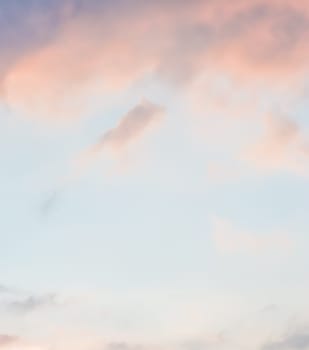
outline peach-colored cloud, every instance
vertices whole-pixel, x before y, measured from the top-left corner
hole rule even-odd
[[[140,104],[135,107],[124,116],[116,127],[108,131],[103,137],[100,143],[101,147],[110,147],[116,150],[120,150],[126,147],[138,138],[140,138],[145,131],[154,124],[158,122],[161,118],[164,112],[163,108],[159,106],[152,103],[145,99],[143,99]]]
[[[105,132],[100,139],[88,148],[83,151],[70,162],[70,170],[69,174],[62,178],[56,189],[48,197],[41,205],[41,212],[44,214],[48,213],[58,200],[60,194],[68,185],[84,176],[100,158],[101,155],[110,152],[118,158],[133,144],[143,137],[149,130],[157,125],[161,120],[165,112],[164,108],[149,101],[144,98],[123,116],[115,127]]]
[[[212,234],[215,245],[219,252],[230,254],[246,254],[253,255],[276,252],[279,253],[288,253],[293,246],[293,242],[291,240],[285,233],[279,232],[270,232],[266,233],[255,232],[251,232],[242,228],[237,227],[228,220],[220,218],[214,218],[213,223]]]
[[[19,341],[19,338],[16,336],[14,336],[6,334],[0,334],[0,348],[7,347],[5,346],[11,345]]]
[[[112,154],[118,156],[129,148],[133,144],[141,138],[142,138],[145,133],[160,122],[164,113],[164,108],[153,103],[144,98],[139,103],[123,116],[115,127],[105,132],[99,140],[87,149],[81,152],[79,156],[72,161],[72,166],[74,169],[72,177],[78,177],[86,171],[88,171],[91,166],[100,156],[104,152],[112,152]]]
[[[70,29],[48,46],[37,50],[20,60],[7,74],[3,82],[7,103],[19,113],[58,120],[82,116],[92,102],[88,95],[95,93],[103,95],[108,94],[112,90],[118,90],[130,82],[138,72],[143,71],[144,65],[136,56],[133,40],[119,39],[115,32],[115,38],[107,39],[99,37],[89,29],[83,34],[84,27],[74,29]],[[87,38],[93,34],[95,38]]]
[[[308,155],[305,151],[305,142],[300,128],[297,123],[290,119],[285,117],[275,117],[270,115],[265,121],[265,135],[253,146],[250,149],[246,154],[245,158],[249,160],[250,163],[261,169],[284,170],[295,172],[304,175],[309,175],[308,162]]]
[[[27,342],[20,338],[15,336],[0,335],[0,349],[3,350],[45,350],[46,348],[40,346],[34,345],[33,345],[29,342]]]
[[[194,1],[192,5],[191,18],[188,14],[187,22],[175,26],[172,49],[168,56],[166,52],[161,57],[160,65],[166,65],[164,72],[172,71],[177,74],[181,74],[181,69],[188,70],[195,76],[199,76],[204,70],[221,74],[226,74],[237,81],[243,81],[250,84],[255,83],[282,84],[288,80],[301,79],[304,72],[308,71],[309,46],[306,39],[309,31],[309,15],[308,6],[305,1],[296,2],[288,1],[276,1],[254,0],[250,1],[238,0],[233,2],[223,0],[219,1]],[[167,60],[171,55],[172,59]]]
[[[142,137],[146,132],[161,121],[164,113],[164,108],[153,103],[144,98],[144,99],[121,118],[117,125],[103,134],[100,140],[83,152],[74,163],[78,165],[79,168],[83,169],[96,159],[101,152],[106,151],[111,151],[115,154],[124,151],[132,144]]]
[[[91,9],[91,4],[75,16],[67,16],[53,37],[32,50],[16,58],[3,74],[3,89],[7,103],[20,113],[32,116],[62,119],[86,114],[91,106],[91,95],[95,93],[103,96],[109,93],[115,93],[151,73],[162,80],[171,80],[183,83],[199,77],[205,70],[216,71],[251,83],[255,81],[267,81],[271,83],[297,77],[301,79],[304,72],[308,71],[309,46],[307,40],[309,29],[309,11],[307,1],[275,0],[271,1],[261,0],[209,1],[198,0],[177,2],[171,1],[152,1],[142,4],[129,1],[118,6],[102,4]]]

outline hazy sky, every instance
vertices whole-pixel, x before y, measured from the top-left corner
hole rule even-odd
[[[309,120],[309,0],[0,0],[0,300],[0,350],[309,350],[309,256]]]

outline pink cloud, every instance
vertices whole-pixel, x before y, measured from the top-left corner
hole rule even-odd
[[[151,102],[146,99],[142,99],[140,103],[127,112],[119,121],[117,125],[103,134],[100,140],[83,152],[79,158],[78,156],[77,164],[83,165],[82,168],[90,161],[90,162],[97,158],[98,154],[105,151],[111,151],[115,154],[124,151],[134,143],[144,136],[147,131],[158,124],[162,119],[164,112],[164,108]]]
[[[164,114],[164,108],[153,103],[144,98],[142,101],[126,113],[119,121],[117,125],[113,128],[104,132],[100,139],[87,149],[80,153],[81,154],[72,161],[72,165],[75,170],[72,172],[74,173],[73,177],[79,177],[81,173],[88,171],[91,166],[99,157],[104,152],[112,152],[114,156],[119,156],[128,149],[131,145],[135,143],[160,122]]]
[[[102,6],[79,13],[75,16],[67,16],[53,38],[15,59],[3,74],[3,91],[9,106],[23,114],[54,119],[62,119],[87,114],[89,99],[94,87],[97,94],[115,93],[151,73],[163,80],[170,80],[185,83],[200,76],[205,70],[216,71],[247,81],[267,81],[271,83],[297,77],[301,79],[304,72],[308,71],[309,46],[307,42],[309,27],[309,10],[306,2],[286,0],[278,1],[255,0],[251,1],[237,0],[232,3],[228,0],[212,1],[197,1],[186,2],[150,2],[136,6],[131,2],[106,9]],[[40,26],[44,29],[44,21]]]
[[[7,347],[5,346],[11,345],[19,341],[19,338],[16,336],[14,336],[6,334],[0,334],[0,348]]]
[[[134,144],[135,144],[148,132],[153,128],[160,123],[165,112],[164,108],[151,102],[144,98],[134,107],[123,116],[115,127],[104,132],[99,140],[89,147],[81,152],[73,159],[69,163],[69,174],[61,178],[57,186],[41,205],[41,212],[45,215],[52,209],[57,202],[62,191],[66,189],[68,185],[82,177],[89,172],[94,164],[100,160],[100,156],[111,152],[114,157],[123,161],[122,155]],[[118,172],[121,167],[128,167],[126,158],[124,164],[118,165]]]
[[[0,335],[0,349],[3,350],[43,350],[47,349],[42,347],[30,344],[30,342],[26,342],[26,341],[16,336],[2,335]]]
[[[306,154],[304,137],[300,128],[297,123],[290,119],[285,117],[275,117],[270,115],[265,121],[265,133],[246,153],[245,158],[252,164],[259,169],[282,170],[292,171],[301,175],[309,175],[308,162],[308,154]]]

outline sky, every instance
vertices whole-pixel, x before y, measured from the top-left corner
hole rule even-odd
[[[0,0],[0,350],[309,350],[309,281],[308,276],[309,212],[309,1],[303,0]]]

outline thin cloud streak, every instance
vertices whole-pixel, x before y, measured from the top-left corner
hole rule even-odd
[[[11,311],[19,313],[27,313],[38,310],[42,308],[54,306],[58,306],[57,297],[54,293],[49,295],[37,296],[32,295],[25,298],[26,299],[17,300],[9,302],[6,304],[6,308]]]
[[[164,108],[153,103],[143,98],[142,101],[132,108],[128,113],[123,116],[115,127],[105,132],[104,133],[99,140],[87,149],[80,153],[81,154],[72,161],[72,165],[74,169],[72,174],[68,176],[68,181],[78,178],[90,169],[92,164],[96,161],[102,152],[108,152],[110,151],[116,156],[127,149],[134,143],[144,136],[144,134],[157,125],[161,121],[164,114]]]
[[[107,152],[112,152],[113,156],[116,157],[127,149],[133,144],[143,137],[146,133],[159,124],[163,117],[165,112],[164,108],[153,103],[144,98],[144,99],[123,116],[115,127],[105,132],[97,142],[82,152],[75,158],[71,162],[71,172],[62,179],[61,183],[41,205],[40,210],[44,216],[50,213],[58,201],[61,194],[66,190],[68,186],[84,176],[99,159],[101,155]]]

